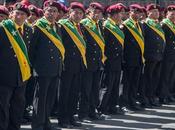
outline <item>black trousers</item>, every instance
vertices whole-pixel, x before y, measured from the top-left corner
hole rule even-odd
[[[145,64],[144,74],[146,91],[146,97],[147,95],[148,99],[151,99],[155,97],[156,97],[156,92],[157,94],[156,90],[158,89],[158,85],[160,77],[161,69],[161,63],[162,65],[161,61],[146,61]]]
[[[136,105],[137,97],[138,90],[139,86],[140,79],[142,68],[142,66],[126,66],[124,67],[123,76],[123,92],[121,97],[122,99],[122,106],[132,106]]]
[[[99,70],[94,72],[88,71],[83,72],[82,77],[82,84],[80,100],[79,112],[79,116],[82,117],[87,117],[89,115],[94,115],[95,113],[95,111],[99,104],[100,103],[99,98],[100,81],[101,77],[101,71]]]
[[[68,123],[72,120],[74,115],[77,111],[78,102],[80,90],[81,85],[80,84],[80,72],[74,73],[72,73],[68,71],[63,71],[61,79],[60,93],[59,102],[59,121],[62,123]]]
[[[171,73],[172,79],[170,82],[170,90],[169,91],[171,95],[175,96],[175,68],[174,68]]]
[[[34,105],[33,104],[33,100],[34,94],[36,83],[36,78],[32,76],[29,80],[26,86],[26,91],[25,96],[26,94],[26,107]]]
[[[20,129],[20,125],[23,114],[24,109],[25,105],[25,86],[11,87],[3,85],[0,85],[0,130],[18,130]]]
[[[116,107],[114,106],[119,105],[119,87],[120,79],[121,71],[107,71],[106,73],[106,77],[108,81],[106,81],[106,86],[107,88],[102,99],[101,106],[100,104],[100,109],[105,112],[106,111],[111,108]]]
[[[172,89],[171,82],[175,80],[175,75],[173,73],[175,69],[175,62],[171,61],[163,61],[161,73],[159,85],[159,89],[157,90],[158,94],[159,97],[164,98],[165,98],[171,95],[170,92],[171,87]]]
[[[55,77],[37,77],[36,79],[37,81],[35,89],[33,105],[34,108],[33,111],[32,129],[35,130],[46,130],[48,126],[49,128],[50,123],[49,118],[55,99],[57,87],[58,82],[58,78],[57,76]]]

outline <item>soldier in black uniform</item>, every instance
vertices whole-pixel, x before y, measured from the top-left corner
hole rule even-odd
[[[124,36],[123,32],[119,29],[120,21],[121,23],[122,14],[124,11],[124,10],[123,6],[118,5],[113,5],[109,7],[108,6],[107,12],[109,16],[107,20],[104,23],[104,31],[105,47],[105,55],[107,58],[107,60],[105,62],[105,66],[106,78],[107,78],[106,82],[107,90],[106,90],[99,109],[100,109],[102,113],[106,113],[115,114],[120,113],[120,108],[115,106],[119,105],[119,86],[121,73],[121,69],[123,53],[123,48]]]
[[[81,85],[80,84],[80,77],[82,72],[85,68],[86,64],[85,51],[85,42],[83,39],[82,34],[79,23],[80,21],[84,16],[85,11],[84,7],[81,3],[77,2],[74,2],[70,4],[69,17],[68,19],[64,19],[59,21],[61,25],[61,33],[65,49],[65,53],[64,68],[61,78],[60,94],[59,103],[59,126],[64,127],[76,126],[78,127],[82,125],[74,119],[74,115],[77,111],[78,102],[80,89]]]
[[[37,83],[36,84],[34,97],[33,104],[32,129],[35,130],[52,130],[52,127],[49,120],[50,113],[55,100],[56,92],[58,84],[58,79],[59,79],[61,75],[64,56],[64,47],[63,47],[61,39],[59,35],[60,29],[56,21],[58,10],[62,9],[59,3],[55,2],[48,1],[44,3],[44,17],[38,20],[35,25],[34,28],[34,32],[33,36],[29,50],[30,57],[34,74],[32,75],[36,76]]]
[[[158,90],[160,99],[160,103],[169,103],[169,101],[175,101],[173,97],[172,96],[171,90],[173,86],[170,86],[173,84],[170,84],[174,81],[175,77],[174,78],[175,74],[175,27],[174,21],[175,23],[175,6],[173,5],[169,5],[167,8],[167,14],[165,19],[163,19],[162,24],[162,29],[164,30],[166,41],[166,43],[164,55],[162,69],[160,81],[160,90]]]
[[[143,58],[144,44],[141,27],[140,28],[140,24],[138,21],[142,12],[142,8],[141,6],[137,4],[132,4],[134,5],[130,5],[130,18],[125,21],[124,20],[124,24],[123,31],[125,35],[124,46],[124,60],[123,67],[124,71],[123,76],[124,87],[123,89],[122,100],[123,106],[129,107],[131,109],[135,111],[136,110],[142,110],[137,100],[137,97],[139,82],[141,74],[141,71],[143,63]]]
[[[104,66],[102,61],[104,57],[104,55],[102,51],[103,46],[104,46],[104,42],[102,37],[102,33],[100,30],[99,26],[98,21],[101,17],[103,12],[103,6],[99,3],[93,2],[95,3],[91,3],[88,9],[88,14],[87,18],[83,19],[81,22],[81,27],[83,34],[83,36],[87,44],[86,49],[87,69],[83,72],[82,79],[82,87],[80,104],[79,113],[79,118],[82,120],[87,117],[89,117],[92,119],[99,119],[99,117],[96,112],[96,110],[99,104],[99,92],[100,82],[101,70],[103,70],[103,66]],[[95,39],[96,38],[100,38],[101,44],[102,45],[99,45],[99,40]],[[94,32],[94,35],[90,34]],[[102,48],[100,47],[101,46],[102,46]]]
[[[147,6],[147,11],[148,17],[142,27],[143,27],[145,44],[145,50],[144,54],[145,60],[144,74],[145,80],[145,94],[147,97],[149,102],[145,102],[153,106],[160,106],[155,98],[156,96],[156,92],[158,85],[160,76],[161,66],[164,51],[165,43],[164,33],[162,29],[158,20],[159,16],[159,6],[154,4],[151,4]]]
[[[28,55],[27,48],[29,43],[30,45],[30,38],[32,31],[32,29],[24,23],[27,18],[30,14],[30,13],[26,5],[20,3],[16,3],[14,6],[13,11],[13,15],[11,16],[12,20],[5,20],[0,27],[0,35],[1,33],[0,42],[2,43],[0,46],[0,53],[1,57],[0,66],[0,103],[0,129],[3,130],[18,130],[20,129],[21,117],[22,119],[25,103],[25,88],[27,80],[30,78],[30,64],[28,60]],[[23,61],[19,55],[23,55],[25,52],[25,56],[21,56],[27,60]],[[17,45],[20,48],[17,52]],[[26,67],[22,69],[22,65],[23,67],[25,66]],[[14,38],[16,40],[11,40]],[[24,47],[23,49],[20,47]],[[28,74],[25,76],[23,75]]]

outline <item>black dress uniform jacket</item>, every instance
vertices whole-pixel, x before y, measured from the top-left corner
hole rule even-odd
[[[64,46],[66,51],[65,52],[64,68],[64,70],[70,72],[75,73],[79,72],[83,69],[85,68],[83,61],[83,59],[80,52],[78,48],[72,39],[62,25],[61,30],[61,32],[63,43]]]
[[[145,50],[144,54],[145,60],[154,61],[160,61],[162,60],[165,46],[165,44],[162,38],[153,30],[145,23],[142,24],[143,29],[143,33],[145,42]]]
[[[175,36],[173,35],[175,35],[166,24],[162,24],[162,29],[164,30],[166,41],[166,43],[164,55],[164,59],[167,61],[175,61]]]
[[[81,28],[85,42],[87,43],[86,46],[86,54],[87,66],[87,70],[90,71],[94,71],[92,72],[99,70],[103,65],[102,60],[101,62],[102,57],[102,53],[101,49],[98,44],[94,39],[89,33],[83,25],[81,25]]]
[[[121,69],[122,59],[123,51],[121,43],[119,43],[119,42],[114,35],[111,35],[111,33],[108,29],[104,28],[104,37],[106,46],[105,47],[105,55],[107,58],[107,60],[105,62],[105,68],[106,70],[117,71],[117,70],[120,71]]]
[[[124,46],[124,61],[125,65],[130,66],[140,66],[142,63],[142,57],[141,50],[139,45],[131,33],[127,28],[127,27],[124,26],[123,29],[124,35],[125,33]]]
[[[13,87],[18,86],[23,86],[25,84],[22,80],[21,72],[19,66],[18,60],[16,55],[10,42],[3,28],[4,27],[0,27],[0,35],[1,33],[0,40],[0,44],[1,42],[0,49],[0,53],[1,57],[0,64],[0,85],[15,86]],[[32,28],[25,24],[24,25],[24,30],[23,39],[26,44],[27,47],[29,47],[31,35],[32,33]]]
[[[32,38],[29,51],[30,58],[32,65],[32,66],[35,70],[39,77],[40,76],[53,77],[61,74],[62,66],[62,61],[61,54],[57,47],[52,42],[38,27],[35,27],[34,30],[33,38]],[[59,29],[57,28],[59,28],[57,24],[56,28],[57,32]]]

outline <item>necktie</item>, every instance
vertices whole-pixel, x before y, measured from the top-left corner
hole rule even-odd
[[[142,32],[140,26],[138,22],[135,23],[137,24],[135,24],[139,32],[142,34]]]
[[[100,28],[99,29],[99,25],[96,21],[96,26],[99,33],[100,34],[102,34]]]
[[[76,24],[76,27],[80,35],[82,35],[81,29],[79,24]]]
[[[56,26],[53,24],[50,25],[51,29],[53,29],[56,33]]]
[[[23,36],[22,29],[20,26],[18,29],[19,34],[22,36]]]

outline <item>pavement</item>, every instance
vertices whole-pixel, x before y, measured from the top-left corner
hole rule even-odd
[[[83,125],[81,128],[77,128],[71,129],[70,130],[175,130],[175,102],[174,104],[168,105],[163,105],[162,107],[151,109],[146,109],[145,111],[135,112],[131,114],[123,115],[112,115],[106,116],[106,119],[101,121],[95,121],[83,123]],[[57,126],[58,121],[55,119],[51,119],[52,123],[56,126],[58,130],[68,130],[70,129],[62,129],[58,127]],[[31,130],[31,128],[30,124],[26,125],[22,125],[21,127],[21,130]]]

